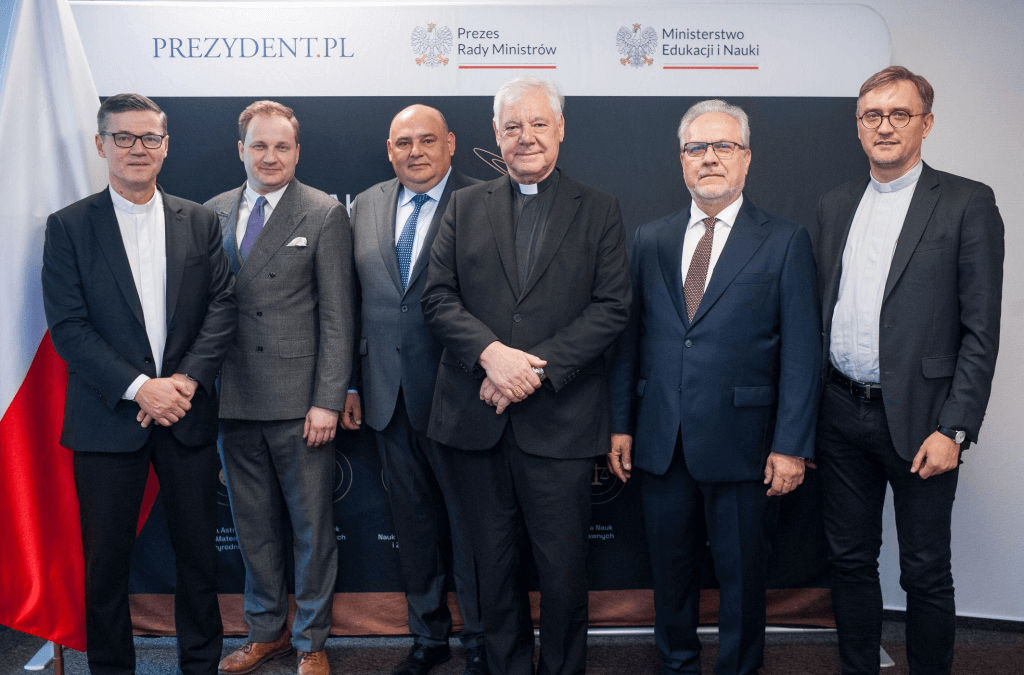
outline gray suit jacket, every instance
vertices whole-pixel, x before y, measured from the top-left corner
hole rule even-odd
[[[401,185],[397,178],[377,184],[356,197],[352,213],[352,236],[360,303],[359,360],[353,385],[363,394],[364,418],[372,429],[382,430],[392,418],[401,387],[410,423],[418,432],[426,432],[439,361],[442,348],[424,324],[421,301],[432,244],[452,193],[461,188],[479,182],[453,169],[425,234],[422,250],[411,270],[408,288],[402,291],[395,242],[395,217]]]
[[[353,320],[351,242],[347,212],[337,200],[293,178],[243,264],[240,258],[234,230],[245,185],[217,196],[205,204],[219,215],[225,250],[235,275],[239,313],[238,332],[223,364],[221,379],[221,419],[282,420],[303,418],[312,405],[335,410],[343,409],[351,369]],[[300,237],[305,239],[305,245],[288,245]]]
[[[925,163],[895,248],[883,295],[879,333],[880,378],[890,434],[898,454],[910,462],[937,425],[966,430],[969,441],[976,441],[988,401],[998,348],[1004,251],[1003,224],[991,189],[984,184],[935,170]],[[822,301],[824,355],[827,366],[833,315],[838,296],[844,251],[852,221],[867,184],[866,178],[839,187],[822,197],[818,215],[818,233],[815,247]]]

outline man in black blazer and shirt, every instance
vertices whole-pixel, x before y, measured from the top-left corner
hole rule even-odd
[[[821,290],[826,382],[818,422],[817,457],[822,470],[825,523],[833,582],[832,595],[843,675],[878,673],[882,603],[877,563],[882,537],[882,513],[887,483],[892,486],[900,553],[901,585],[907,594],[907,657],[912,675],[951,673],[955,628],[954,590],[951,569],[951,516],[962,448],[976,441],[989,398],[998,345],[1004,247],[1002,222],[990,187],[933,169],[921,161],[921,144],[933,127],[933,91],[926,79],[894,65],[870,77],[859,90],[857,132],[871,165],[871,176],[837,188],[822,198],[818,216],[819,233],[815,248]]]
[[[519,574],[520,552],[529,545],[537,565],[541,595],[541,653],[538,671],[547,675],[584,673],[587,621],[586,554],[594,457],[608,451],[610,434],[609,387],[603,353],[626,325],[631,288],[618,200],[571,179],[555,167],[563,135],[562,98],[553,83],[527,76],[505,84],[495,97],[493,126],[509,176],[459,190],[452,197],[433,246],[423,302],[426,322],[444,347],[427,435],[448,446],[460,510],[468,514],[472,544],[477,561],[488,664],[493,675],[532,673],[534,644],[527,591]]]
[[[108,163],[110,187],[48,217],[42,273],[45,312],[54,347],[69,367],[62,444],[74,451],[74,474],[80,508],[85,562],[87,652],[90,671],[95,675],[135,673],[135,658],[128,601],[129,563],[150,463],[155,468],[176,562],[175,618],[181,674],[215,674],[223,640],[216,591],[216,517],[218,401],[214,383],[237,323],[233,278],[223,251],[216,214],[194,203],[165,194],[155,183],[167,151],[166,116],[150,99],[134,93],[109,97],[99,109],[96,147]]]

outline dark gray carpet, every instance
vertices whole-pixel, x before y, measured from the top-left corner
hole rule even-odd
[[[954,675],[1024,675],[1024,626],[964,620],[958,628]],[[799,633],[769,633],[762,675],[838,675],[836,636],[831,630]],[[392,667],[403,658],[411,644],[411,638],[331,638],[327,647],[334,675],[388,675]],[[591,675],[657,674],[657,657],[652,635],[627,637],[592,636],[589,641],[587,673]],[[139,675],[164,675],[175,672],[175,642],[173,638],[140,638],[135,639]],[[43,643],[40,639],[0,627],[0,675],[27,675],[22,667]],[[903,622],[890,620],[883,626],[883,646],[896,662],[894,667],[884,669],[881,675],[907,675],[903,644]],[[461,675],[464,665],[464,653],[454,639],[452,643],[454,655],[451,661],[432,671],[432,675]],[[85,654],[65,649],[66,675],[88,675]],[[294,660],[287,658],[270,662],[257,671],[257,675],[287,675],[295,672]],[[717,650],[717,638],[713,635],[702,635],[704,673],[712,673]],[[240,638],[225,639],[225,653],[244,643]]]

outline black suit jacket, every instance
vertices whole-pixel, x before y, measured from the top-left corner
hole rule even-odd
[[[427,436],[448,445],[469,450],[490,448],[497,444],[507,423],[511,423],[519,446],[533,455],[560,458],[587,457],[607,453],[610,435],[609,385],[603,353],[626,326],[631,288],[620,209],[616,199],[561,174],[539,254],[524,288],[519,287],[515,256],[512,189],[508,177],[462,189],[452,197],[433,246],[422,303],[427,324],[444,347]],[[485,347],[495,340],[546,359],[548,381],[525,401],[511,405],[501,416],[479,399],[479,388],[485,373],[476,360]]]
[[[134,451],[144,444],[154,427],[142,428],[136,420],[139,404],[120,398],[139,374],[157,376],[141,306],[108,189],[104,190],[52,214],[47,220],[42,275],[44,306],[53,345],[68,367],[68,382],[61,444],[76,451]],[[216,442],[218,403],[214,385],[224,355],[235,331],[237,312],[234,295],[234,281],[221,245],[220,231],[216,214],[192,202],[162,192],[165,215],[167,336],[161,375],[184,373],[199,382],[190,411],[170,428],[179,441],[191,447]]]
[[[421,308],[421,299],[426,282],[431,247],[452,194],[456,190],[480,182],[452,169],[423,239],[423,247],[410,272],[408,287],[402,288],[395,241],[395,217],[402,186],[397,178],[377,184],[356,197],[352,211],[352,246],[358,283],[356,297],[359,308],[358,353],[354,362],[352,387],[362,392],[364,418],[372,429],[383,430],[392,418],[401,388],[409,420],[415,431],[426,433],[442,347],[426,327]]]
[[[935,170],[925,163],[895,248],[883,295],[879,333],[880,377],[889,429],[896,450],[905,460],[912,460],[927,436],[939,425],[966,430],[968,439],[976,442],[990,393],[998,348],[1004,252],[1003,227],[992,190],[984,184]],[[815,248],[822,299],[824,354],[827,366],[834,309],[838,298],[843,255],[852,221],[868,181],[863,179],[838,187],[821,198],[818,215],[818,236]]]

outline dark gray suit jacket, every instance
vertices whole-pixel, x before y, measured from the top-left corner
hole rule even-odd
[[[143,446],[155,425],[143,429],[136,419],[140,405],[121,396],[140,374],[157,377],[141,304],[108,189],[104,190],[52,214],[47,221],[42,272],[44,306],[53,344],[68,366],[68,382],[61,444],[76,451],[131,452]],[[162,192],[164,204],[166,252],[166,341],[161,376],[183,373],[200,382],[187,415],[169,428],[184,445],[197,446],[217,441],[217,398],[213,383],[234,333],[237,313],[233,278],[221,246],[220,232],[214,214],[194,203]]]
[[[529,454],[557,458],[593,457],[608,452],[610,433],[609,385],[604,353],[627,324],[631,288],[624,232],[618,200],[561,173],[539,253],[524,287],[519,288],[510,182],[506,176],[462,189],[453,195],[433,245],[422,306],[428,326],[444,346],[428,431],[429,438],[465,450],[489,449],[497,444],[507,423],[512,424],[518,445]],[[478,397],[484,373],[477,360],[484,348],[495,340],[546,359],[548,380],[534,393],[499,416]]]
[[[402,185],[397,178],[377,184],[355,197],[352,213],[352,231],[360,322],[358,349],[359,363],[352,385],[363,395],[364,417],[370,427],[379,431],[387,425],[394,413],[398,392],[401,387],[410,423],[419,432],[426,433],[441,347],[424,323],[421,302],[432,245],[452,193],[456,190],[479,182],[452,169],[424,238],[422,250],[410,272],[408,288],[402,289],[395,243],[395,216]]]
[[[342,411],[351,371],[353,322],[351,238],[346,210],[337,200],[293,178],[243,264],[240,258],[235,233],[238,209],[244,194],[245,184],[210,200],[205,205],[218,212],[228,261],[235,272],[239,313],[238,332],[225,360],[221,377],[221,419],[280,420],[304,418],[312,405]],[[300,237],[305,243],[290,246]]]
[[[910,462],[927,436],[939,425],[966,430],[969,441],[976,441],[988,402],[998,349],[1004,252],[1003,227],[992,190],[984,184],[935,170],[925,163],[895,249],[883,295],[879,334],[880,377],[889,429],[897,453]],[[863,179],[838,187],[821,198],[815,249],[822,300],[824,355],[827,366],[833,314],[838,297],[843,255],[852,221],[868,181]]]

